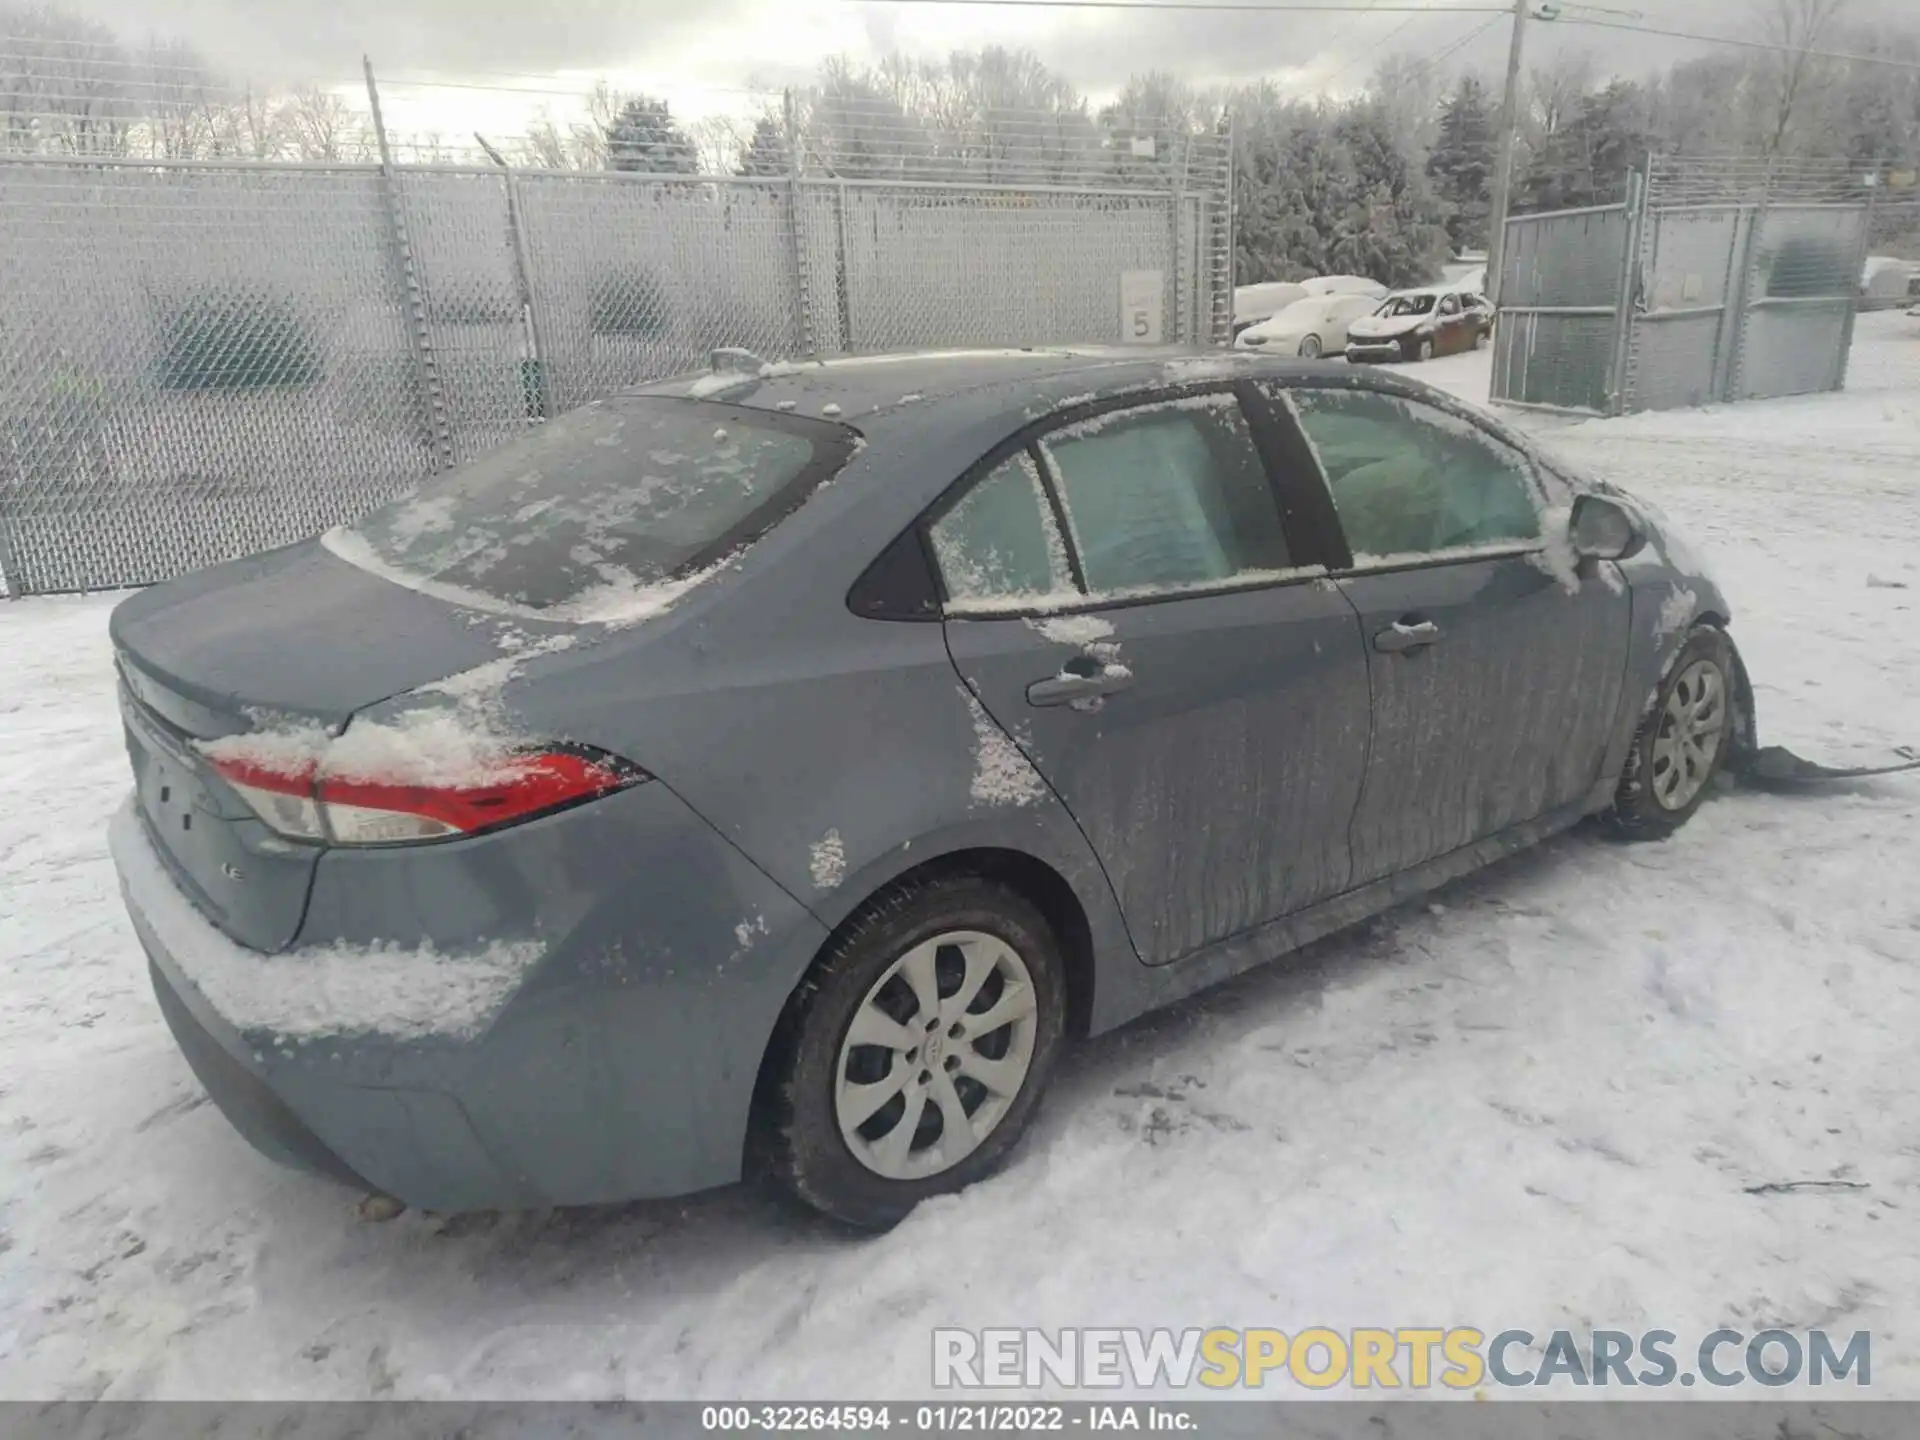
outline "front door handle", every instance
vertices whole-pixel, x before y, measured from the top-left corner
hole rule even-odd
[[[1373,643],[1376,650],[1385,653],[1405,653],[1436,644],[1441,636],[1440,628],[1431,621],[1410,622],[1402,620],[1375,634]]]
[[[1093,669],[1088,661],[1072,661],[1058,674],[1029,684],[1026,693],[1029,703],[1035,706],[1047,707],[1093,700],[1127,689],[1135,683],[1133,672],[1124,665],[1109,663]]]

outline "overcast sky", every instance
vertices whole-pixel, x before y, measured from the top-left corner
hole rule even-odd
[[[513,128],[545,99],[565,111],[564,98],[533,93],[545,87],[579,93],[597,76],[665,95],[681,116],[752,110],[749,89],[805,82],[821,59],[840,53],[867,60],[894,50],[930,55],[993,43],[1030,48],[1096,100],[1106,98],[1134,71],[1169,68],[1198,85],[1270,76],[1302,92],[1357,89],[1380,56],[1397,50],[1432,55],[1495,18],[1485,14],[1245,14],[1039,9],[861,0],[59,0],[61,7],[107,22],[132,41],[154,34],[184,38],[237,74],[265,81],[351,81],[364,51],[390,87],[396,128]],[[1529,60],[1567,48],[1591,48],[1604,67],[1637,74],[1702,47],[1584,27],[1539,22],[1529,26]],[[1640,11],[1646,24],[1726,34],[1758,35],[1764,0],[1603,0],[1607,9]],[[1497,73],[1504,64],[1509,24],[1502,18],[1455,53],[1454,60]],[[1884,20],[1920,13],[1916,0],[1848,0],[1847,19]],[[428,80],[517,88],[491,94],[400,83]],[[1501,0],[1432,0],[1436,6],[1484,6]]]

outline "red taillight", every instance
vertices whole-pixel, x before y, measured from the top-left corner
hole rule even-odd
[[[516,754],[479,784],[412,784],[399,777],[376,781],[328,776],[323,767],[276,768],[244,759],[212,758],[210,764],[262,820],[284,836],[347,845],[398,843],[474,834],[505,826],[625,788],[648,778],[644,772],[612,757],[574,750],[535,750]]]

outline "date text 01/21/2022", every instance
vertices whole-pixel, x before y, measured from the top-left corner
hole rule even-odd
[[[895,1428],[918,1434],[1022,1433],[1063,1432],[1070,1430],[1192,1432],[1197,1424],[1185,1409],[1160,1405],[1104,1404],[1067,1407],[1056,1405],[960,1404],[926,1405],[723,1405],[702,1407],[701,1429],[719,1433],[888,1432]]]

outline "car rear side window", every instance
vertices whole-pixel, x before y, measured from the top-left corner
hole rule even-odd
[[[1542,533],[1535,480],[1527,457],[1472,424],[1421,402],[1371,391],[1295,389],[1285,392],[1318,458],[1356,565],[1426,556],[1467,549],[1522,546]]]
[[[412,577],[534,610],[565,609],[592,595],[644,588],[697,572],[764,532],[853,454],[855,432],[833,423],[721,404],[662,397],[624,397],[587,405],[477,458],[370,514],[351,529],[385,566]]]
[[[1233,396],[1222,392],[1104,413],[1044,436],[1041,450],[1055,473],[1087,588],[1097,595],[1201,587],[1251,573],[1286,571],[1291,563],[1277,503],[1245,420]]]
[[[929,528],[933,551],[950,602],[957,607],[985,607],[1015,605],[1075,591],[1064,547],[1035,464],[1027,451],[1020,451],[987,473]]]

